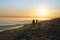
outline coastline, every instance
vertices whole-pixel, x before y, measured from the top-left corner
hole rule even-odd
[[[15,36],[16,37],[20,35],[25,31],[31,27],[31,24],[23,24],[25,25],[21,26],[10,28],[4,31],[0,32],[0,40],[13,40]],[[28,28],[28,26],[29,26],[29,27]]]
[[[19,28],[25,26],[23,25],[19,25],[21,26],[10,27],[4,28],[6,29],[0,30],[0,32],[1,32],[13,29]]]

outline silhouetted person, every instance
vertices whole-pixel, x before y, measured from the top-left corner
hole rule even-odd
[[[36,18],[36,23],[37,25],[38,21]]]
[[[35,20],[33,18],[32,23],[34,26],[35,24]]]

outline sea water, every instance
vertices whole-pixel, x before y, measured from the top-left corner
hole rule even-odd
[[[8,25],[14,25],[18,24],[22,25],[31,23],[31,20],[34,18],[0,18],[0,31],[5,30],[11,28],[13,28],[13,26],[9,27],[5,26]]]

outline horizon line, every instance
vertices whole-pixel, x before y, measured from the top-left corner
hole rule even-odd
[[[0,16],[0,18],[42,18],[42,17],[32,16],[32,17],[31,16]],[[44,18],[51,18],[51,17],[44,17]],[[53,17],[52,18],[53,18]]]

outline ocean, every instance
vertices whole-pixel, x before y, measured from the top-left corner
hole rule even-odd
[[[19,24],[19,26],[26,24],[32,23],[31,22],[33,18],[0,18],[0,31],[8,29],[12,29],[14,27],[9,25],[17,25]],[[7,27],[8,24],[9,27]],[[14,26],[16,27],[18,26]]]
[[[22,24],[31,23],[31,20],[34,18],[0,18],[0,26],[9,25],[20,24]]]

